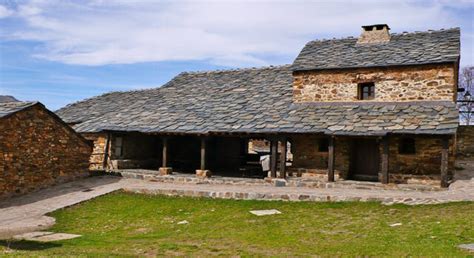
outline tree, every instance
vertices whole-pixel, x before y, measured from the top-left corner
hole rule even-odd
[[[459,81],[459,88],[464,90],[463,92],[459,92],[457,101],[460,114],[460,123],[467,125],[474,125],[474,84],[473,86],[474,78],[474,67],[470,66],[472,67],[467,67],[463,68],[460,74]]]

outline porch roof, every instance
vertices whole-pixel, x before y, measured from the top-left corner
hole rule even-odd
[[[458,124],[458,114],[454,103],[435,101],[386,103],[364,102],[294,104],[292,98],[292,72],[289,65],[275,67],[255,68],[205,72],[190,72],[182,73],[160,88],[125,92],[113,92],[72,104],[57,111],[58,115],[68,123],[75,124],[73,127],[79,132],[122,131],[135,131],[149,133],[176,133],[197,134],[220,133],[249,133],[253,134],[274,133],[317,133],[355,135],[372,135],[392,133],[441,134],[454,134]]]

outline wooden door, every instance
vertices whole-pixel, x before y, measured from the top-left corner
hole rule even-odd
[[[379,145],[375,139],[357,139],[354,140],[351,152],[351,159],[350,170],[351,178],[357,180],[374,181],[378,181],[379,163]]]

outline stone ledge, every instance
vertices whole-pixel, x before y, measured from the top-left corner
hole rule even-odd
[[[326,202],[347,202],[351,201],[370,202],[380,202],[385,205],[402,204],[412,205],[427,204],[436,204],[448,202],[451,200],[442,200],[434,198],[421,198],[399,197],[360,196],[360,197],[325,194],[315,194],[283,193],[267,193],[249,192],[227,191],[192,190],[162,189],[130,188],[126,187],[123,190],[127,192],[154,195],[179,196],[206,198],[234,199],[237,200],[257,200],[280,201],[303,201]]]

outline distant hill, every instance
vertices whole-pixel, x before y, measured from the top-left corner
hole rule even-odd
[[[12,96],[6,95],[0,95],[0,103],[9,102],[19,102],[19,100],[18,100]]]

